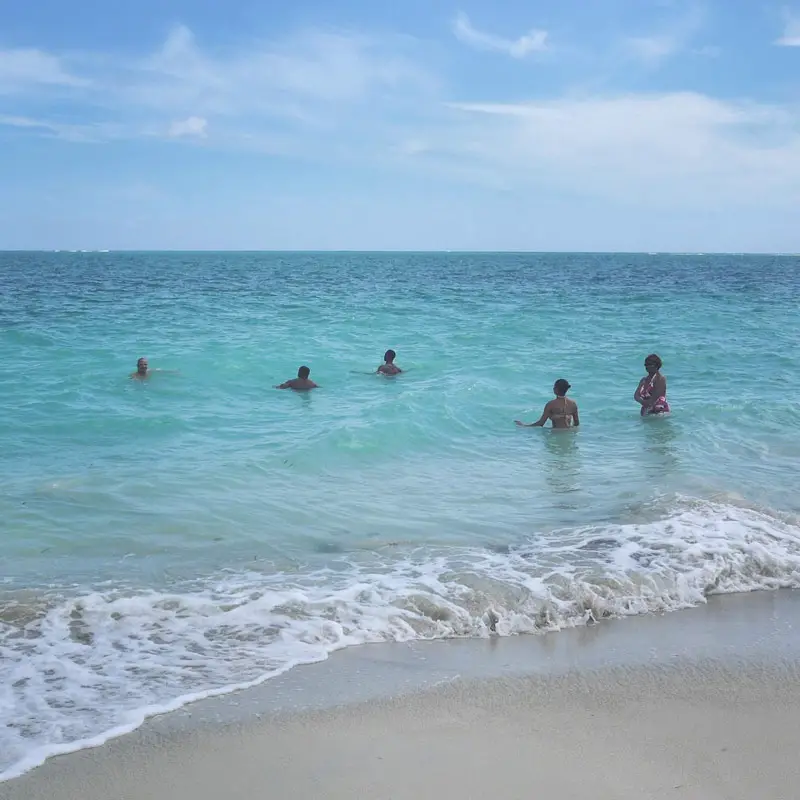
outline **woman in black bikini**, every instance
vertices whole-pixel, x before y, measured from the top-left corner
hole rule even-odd
[[[555,382],[553,392],[557,396],[546,404],[541,417],[537,422],[527,424],[520,421],[515,421],[516,425],[523,427],[543,427],[549,418],[554,429],[565,429],[579,426],[579,417],[577,403],[565,396],[571,387],[565,379],[560,379]]]

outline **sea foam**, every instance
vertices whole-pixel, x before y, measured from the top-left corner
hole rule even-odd
[[[666,518],[641,524],[586,526],[527,540],[509,548],[388,548],[361,556],[344,555],[329,568],[296,573],[234,572],[228,570],[160,592],[118,588],[68,596],[66,590],[0,594],[0,707],[7,722],[0,730],[0,778],[7,780],[43,762],[49,756],[96,745],[137,728],[148,716],[171,710],[198,699],[255,685],[296,666],[322,660],[337,649],[369,642],[537,633],[599,622],[606,618],[677,610],[702,603],[709,594],[800,587],[800,528],[795,519],[738,505],[678,497]]]

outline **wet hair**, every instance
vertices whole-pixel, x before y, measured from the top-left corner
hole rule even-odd
[[[554,385],[554,391],[560,396],[565,396],[571,387],[568,381],[562,378],[557,380]]]
[[[648,355],[645,359],[645,365],[653,363],[659,371],[663,364],[662,360],[657,354],[653,353]]]
[[[310,375],[310,371],[309,367],[305,366],[301,366],[298,371],[298,377],[301,379],[308,379],[309,375]]]
[[[384,362],[390,363],[394,361],[396,354],[394,350],[390,349],[385,352],[384,358]]]

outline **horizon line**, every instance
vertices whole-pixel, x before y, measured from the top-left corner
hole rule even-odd
[[[478,249],[376,249],[260,249],[238,248],[231,249],[165,248],[108,248],[86,249],[56,248],[12,248],[14,249],[0,249],[1,254],[15,253],[81,254],[142,253],[186,253],[209,254],[234,253],[291,254],[333,254],[350,253],[373,254],[491,254],[537,255],[671,255],[694,256],[729,255],[776,256],[800,257],[800,251],[711,250],[556,250]]]

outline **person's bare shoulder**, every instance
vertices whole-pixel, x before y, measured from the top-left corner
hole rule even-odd
[[[320,388],[317,384],[309,379],[304,379],[297,378],[287,381],[282,387],[298,391],[309,390],[315,388]]]

